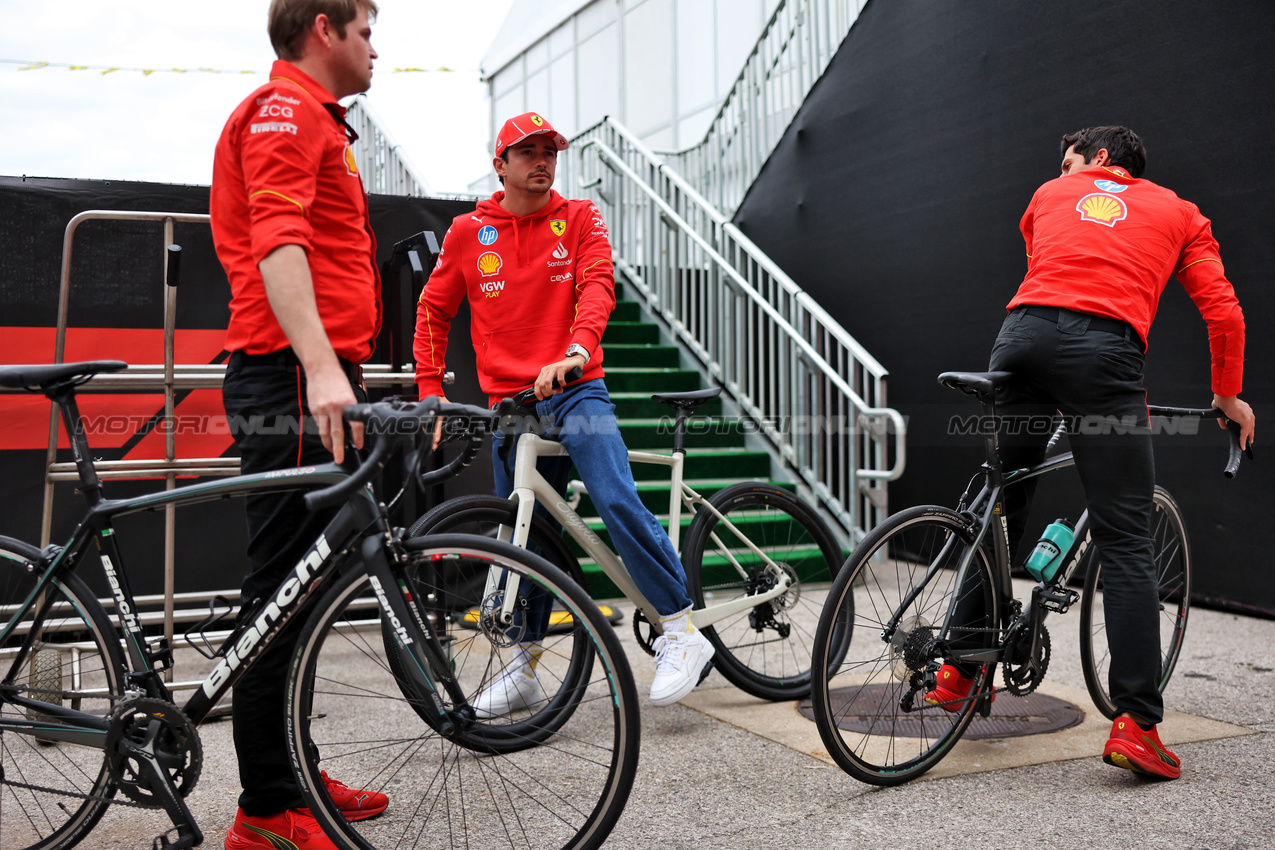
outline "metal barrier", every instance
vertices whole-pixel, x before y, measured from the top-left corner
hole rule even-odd
[[[114,391],[163,391],[165,452],[164,459],[100,461],[94,463],[101,480],[162,476],[166,489],[173,489],[179,476],[231,476],[239,474],[239,458],[177,458],[173,416],[177,390],[221,387],[226,369],[223,364],[177,364],[173,361],[176,330],[176,265],[172,259],[174,223],[209,223],[209,215],[180,213],[91,210],[74,215],[65,229],[60,280],[54,362],[63,363],[69,307],[74,234],[81,223],[91,220],[162,222],[165,265],[164,306],[164,362],[160,364],[132,364],[122,372],[96,375],[86,384],[86,388]],[[51,406],[40,545],[46,546],[50,543],[56,482],[79,481],[75,463],[57,463],[57,447],[61,424],[56,406]],[[165,515],[163,621],[165,638],[173,645],[175,552],[175,506],[167,505]],[[371,364],[363,367],[364,381],[369,388],[402,386],[414,383],[414,365],[409,363],[396,367]],[[238,596],[238,590],[218,592],[227,596]],[[113,600],[102,600],[104,604],[113,605]]]
[[[411,163],[400,145],[396,144],[384,128],[384,124],[363,95],[357,95],[348,108],[345,119],[358,135],[360,143],[352,146],[355,161],[367,193],[422,197],[433,195],[432,189]]]
[[[605,119],[573,140],[575,156],[562,159],[560,188],[597,202],[610,229],[617,273],[636,287],[647,307],[727,391],[853,541],[887,515],[887,482],[899,478],[905,466],[905,425],[900,413],[886,405],[886,369],[721,213],[618,123]]]
[[[732,216],[807,95],[836,52],[868,0],[781,0],[701,143],[677,153],[660,153],[668,163],[718,209]]]

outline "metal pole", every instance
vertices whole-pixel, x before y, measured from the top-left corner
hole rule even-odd
[[[170,464],[176,459],[174,418],[175,400],[174,373],[176,306],[177,296],[175,286],[177,282],[168,280],[169,263],[168,249],[173,243],[174,219],[169,217],[164,219],[163,253],[165,276],[163,289],[164,299],[164,335],[165,459]],[[174,647],[173,634],[175,579],[175,505],[169,503],[165,508],[164,575],[164,634],[168,647]],[[165,476],[166,490],[175,489],[175,471],[169,471]],[[165,673],[165,681],[172,681],[173,671],[170,667]]]

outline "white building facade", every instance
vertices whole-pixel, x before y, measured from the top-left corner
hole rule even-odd
[[[482,68],[488,87],[492,139],[505,119],[529,111],[540,112],[569,138],[609,115],[627,126],[649,147],[658,151],[680,151],[701,141],[780,0],[517,0],[484,58]],[[495,189],[494,174],[470,184],[473,192],[486,193]]]

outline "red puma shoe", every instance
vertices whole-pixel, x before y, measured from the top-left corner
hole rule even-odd
[[[321,775],[330,798],[348,821],[357,821],[374,817],[384,812],[388,805],[388,797],[383,793],[353,789],[327,775],[326,771],[321,771]]]
[[[1143,774],[1166,779],[1175,779],[1180,776],[1181,766],[1179,758],[1165,748],[1158,736],[1156,726],[1144,731],[1131,717],[1122,715],[1114,720],[1110,737],[1104,749],[1103,760],[1108,764]]]
[[[239,808],[232,827],[227,834],[224,844],[225,850],[278,850],[283,847],[298,850],[337,850],[336,846],[321,829],[308,808],[288,809],[269,816],[248,816]]]
[[[934,690],[924,694],[924,701],[937,706],[954,714],[962,709],[973,685],[973,678],[964,676],[952,665],[944,664],[937,675],[937,684]],[[991,699],[995,701],[995,693]]]

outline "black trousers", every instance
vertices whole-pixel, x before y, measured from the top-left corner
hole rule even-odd
[[[1144,350],[1135,330],[1121,322],[1056,308],[1018,307],[1006,318],[991,354],[990,369],[1014,372],[1016,378],[997,395],[997,411],[1002,416],[1001,451],[1006,470],[1041,462],[1049,430],[1038,426],[1059,411],[1068,418],[1069,438],[1085,493],[1094,543],[1102,562],[1106,627],[1110,651],[1109,692],[1117,708],[1158,724],[1163,718],[1163,703],[1157,686],[1160,673],[1159,602],[1150,526],[1153,511],[1154,463],[1142,372]],[[1007,488],[1005,498],[1011,553],[1018,550],[1035,481]]]
[[[291,349],[267,355],[231,354],[223,387],[223,402],[241,459],[243,474],[331,462],[332,454],[324,448],[309,419],[304,372]],[[288,668],[303,622],[295,619],[235,685],[233,693],[233,730],[242,790],[238,804],[249,816],[262,816],[306,805],[292,773],[285,738],[285,697]],[[335,514],[335,509],[311,513],[304,508],[304,492],[251,496],[245,499],[248,531],[248,571],[242,585],[240,619],[251,615],[256,600],[270,596]],[[359,401],[367,400],[357,382],[357,367],[344,363]]]

